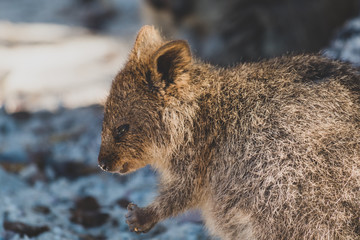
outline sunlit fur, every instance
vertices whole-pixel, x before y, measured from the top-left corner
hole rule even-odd
[[[357,71],[342,63],[316,56],[304,55],[283,57],[257,63],[249,63],[226,69],[214,67],[191,58],[187,45],[180,41],[170,46],[178,48],[176,59],[183,64],[174,65],[170,71],[175,71],[173,82],[167,86],[154,66],[158,54],[165,54],[169,42],[164,41],[153,27],[146,26],[140,32],[127,64],[114,80],[105,108],[101,150],[99,160],[108,155],[115,166],[121,166],[126,160],[130,165],[130,172],[150,163],[161,175],[158,197],[148,206],[140,209],[142,218],[138,223],[139,227],[150,228],[159,221],[192,208],[198,208],[202,211],[205,223],[211,233],[226,239],[360,239],[360,79]],[[129,135],[124,138],[124,143],[114,144],[110,133],[117,125],[130,123]],[[145,78],[152,81],[150,86]]]

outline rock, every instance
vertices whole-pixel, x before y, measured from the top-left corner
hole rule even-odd
[[[100,212],[99,210],[100,206],[95,198],[91,197],[92,196],[87,196],[76,201],[76,208],[71,210],[71,216],[70,220],[75,223],[79,224],[87,228],[97,227],[102,225],[107,222],[110,216],[109,214]]]
[[[127,209],[127,207],[130,202],[127,198],[122,198],[118,200],[117,199],[116,204],[125,209]]]
[[[86,235],[80,235],[79,238],[81,240],[106,240],[106,237],[99,235],[101,236]]]
[[[5,230],[14,232],[20,234],[21,237],[27,236],[30,237],[35,237],[41,234],[50,230],[48,226],[32,226],[25,224],[21,222],[14,222],[4,221],[3,226]]]
[[[10,173],[18,173],[22,171],[28,164],[23,162],[19,162],[5,161],[0,161],[0,166],[6,171]]]
[[[91,166],[87,164],[81,162],[77,162],[69,160],[62,162],[52,162],[51,165],[55,173],[56,177],[65,177],[72,180],[83,176],[87,176],[92,174],[99,173],[101,170],[97,167]]]
[[[10,115],[13,118],[18,121],[26,121],[30,119],[32,115],[30,112],[26,111],[17,111],[19,112],[15,112]]]
[[[77,210],[88,211],[98,211],[100,208],[100,206],[98,202],[94,197],[90,196],[86,196],[86,197],[81,198],[76,201],[76,208]]]
[[[95,211],[89,211],[75,210],[74,212],[73,210],[70,220],[75,223],[79,224],[87,228],[97,227],[102,225],[107,222],[109,218],[109,214]]]
[[[33,211],[39,213],[46,215],[51,213],[51,211],[49,207],[40,205],[35,206],[33,207]]]

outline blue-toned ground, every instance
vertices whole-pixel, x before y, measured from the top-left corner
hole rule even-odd
[[[122,176],[103,172],[97,168],[97,157],[100,141],[102,110],[100,105],[70,110],[63,109],[53,113],[48,112],[7,114],[2,108],[0,112],[0,216],[0,239],[37,239],[41,240],[72,239],[111,239],[115,240],[124,239],[206,239],[207,235],[197,214],[187,215],[160,223],[153,230],[146,234],[140,235],[129,232],[124,219],[127,203],[131,201],[141,206],[146,206],[155,197],[157,183],[155,173],[149,168],[142,169],[136,173],[130,175]],[[48,230],[31,238],[26,236],[20,237],[25,231],[10,231],[11,227],[4,223],[20,222],[35,227],[47,226]]]

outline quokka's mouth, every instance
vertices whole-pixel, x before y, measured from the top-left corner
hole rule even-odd
[[[129,170],[129,164],[126,162],[125,162],[119,172],[122,174],[127,173]]]

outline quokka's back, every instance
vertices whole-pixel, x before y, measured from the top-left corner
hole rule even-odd
[[[202,126],[211,121],[210,136],[216,136],[213,147],[219,147],[213,154],[214,164],[208,174],[210,186],[210,201],[206,201],[204,213],[211,230],[226,239],[239,239],[239,235],[246,239],[360,239],[360,79],[358,73],[348,65],[316,56],[300,55],[302,56],[284,57],[262,62],[243,65],[224,71],[221,77],[210,84],[214,92],[212,100],[205,100],[206,105],[200,106],[207,116]],[[212,219],[222,220],[225,224],[219,227]]]

